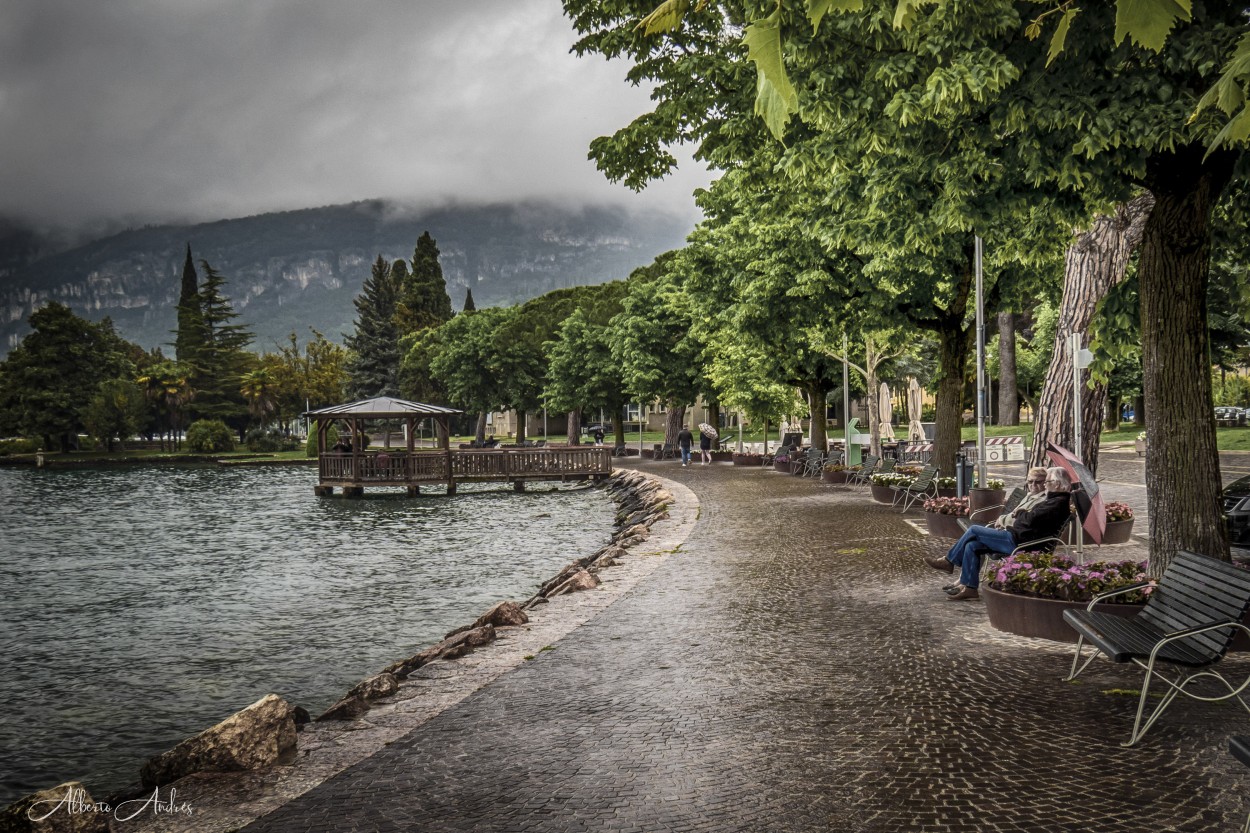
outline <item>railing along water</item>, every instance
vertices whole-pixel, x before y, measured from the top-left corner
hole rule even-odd
[[[584,447],[552,447],[532,449],[474,449],[443,451],[372,451],[353,454],[343,453],[326,453],[319,456],[319,475],[322,485],[362,486],[367,485],[416,485],[428,483],[498,481],[520,481],[530,479],[577,479],[610,475],[612,470],[610,449],[602,446]]]

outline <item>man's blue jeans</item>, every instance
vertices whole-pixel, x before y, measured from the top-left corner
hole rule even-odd
[[[1012,533],[1008,530],[1004,530],[978,525],[970,527],[948,552],[947,559],[960,568],[960,585],[971,588],[978,588],[981,563],[981,549],[1009,555],[1016,545]]]
[[[687,445],[680,445],[681,458],[683,465],[690,463],[691,453],[691,446]]]

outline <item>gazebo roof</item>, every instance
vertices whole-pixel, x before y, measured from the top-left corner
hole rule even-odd
[[[389,397],[378,397],[307,412],[305,415],[315,419],[353,417],[381,418],[445,416],[462,413],[462,411],[435,405],[420,403]]]

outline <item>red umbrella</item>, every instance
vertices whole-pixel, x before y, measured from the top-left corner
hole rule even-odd
[[[1106,515],[1103,499],[1093,475],[1080,459],[1067,449],[1047,441],[1047,454],[1055,465],[1065,470],[1074,484],[1079,485],[1079,490],[1074,493],[1073,498],[1084,529],[1094,543],[1101,543],[1105,531]]]

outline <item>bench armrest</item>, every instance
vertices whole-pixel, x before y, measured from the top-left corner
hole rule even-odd
[[[1199,634],[1228,627],[1237,628],[1250,635],[1250,629],[1236,620],[1229,620],[1217,621],[1165,634],[1154,646],[1150,655],[1150,663],[1154,662],[1157,654],[1162,648],[1171,642]]]
[[[1005,507],[1006,503],[1001,503],[988,506],[981,507],[970,513],[969,518],[979,513],[995,509],[1001,509]]]
[[[1087,606],[1086,610],[1089,611],[1093,609],[1094,605],[1105,599],[1137,590],[1141,589],[1145,587],[1155,586],[1157,582],[1151,581],[1145,581],[1100,594],[1094,596]]]

